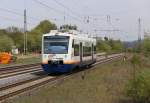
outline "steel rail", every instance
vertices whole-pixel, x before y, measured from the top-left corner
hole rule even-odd
[[[29,67],[38,66],[40,65],[40,63],[37,63],[33,64],[29,64],[23,65],[11,66],[0,68],[0,72],[4,71],[8,71],[16,69],[25,68]]]
[[[43,69],[39,68],[32,68],[32,69],[20,71],[19,72],[15,72],[6,74],[0,75],[0,79],[1,79],[5,78],[19,75],[27,73],[30,73],[37,72]]]

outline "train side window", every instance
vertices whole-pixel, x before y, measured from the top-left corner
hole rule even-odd
[[[91,49],[93,48],[84,46],[83,49],[83,54],[84,58],[86,56],[91,56]]]
[[[79,45],[78,44],[74,44],[74,56],[79,56]]]

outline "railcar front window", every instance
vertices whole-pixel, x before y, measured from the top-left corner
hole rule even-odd
[[[47,36],[45,37],[44,38],[44,54],[67,54],[68,52],[69,37],[67,36]]]

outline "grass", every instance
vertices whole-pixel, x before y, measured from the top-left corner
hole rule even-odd
[[[117,61],[116,61],[105,65],[107,64],[100,65],[96,67],[95,68],[95,69],[91,71],[85,72],[83,74],[74,76],[71,78],[62,82],[55,86],[48,86],[39,90],[35,92],[30,95],[23,95],[22,97],[14,99],[14,100],[8,102],[15,103],[124,103],[125,100],[127,100],[129,99],[124,96],[124,87],[128,79],[130,78],[131,74],[132,67],[129,62]],[[83,77],[84,75],[84,79]]]
[[[19,57],[16,62],[15,62],[8,64],[0,64],[0,67],[12,66],[19,65],[28,64],[37,63],[41,62],[41,57],[39,56],[30,56],[32,57],[28,56],[26,57]]]

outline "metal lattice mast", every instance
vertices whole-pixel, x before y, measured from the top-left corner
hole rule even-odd
[[[27,20],[26,13],[26,9],[24,9],[24,53],[26,56],[27,52]]]
[[[138,22],[138,46],[140,52],[141,49],[141,19],[139,17]]]

